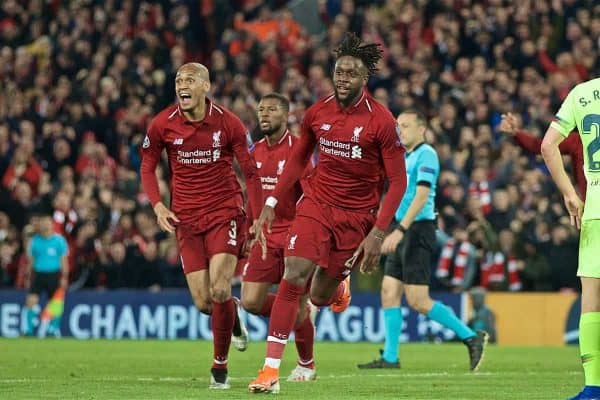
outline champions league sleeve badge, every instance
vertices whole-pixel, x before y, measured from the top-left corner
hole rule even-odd
[[[148,136],[149,135],[145,135],[145,137],[143,141],[142,148],[146,149],[150,147],[150,140]]]

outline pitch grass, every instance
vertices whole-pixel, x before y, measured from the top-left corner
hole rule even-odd
[[[248,394],[246,387],[262,364],[265,345],[254,341],[244,354],[233,350],[230,356],[230,374],[232,389],[228,391],[211,391],[207,389],[212,347],[209,341],[79,341],[68,339],[0,339],[0,399],[247,399],[266,396],[262,394]],[[463,344],[408,344],[401,347],[402,370],[358,370],[355,364],[371,360],[379,354],[376,344],[317,343],[315,352],[319,377],[316,382],[300,383],[282,382],[281,399],[428,399],[486,399],[524,399],[564,399],[578,392],[583,382],[577,347],[508,347],[490,346],[480,373],[467,373],[467,353]],[[284,378],[294,366],[295,346],[290,342],[281,370]]]

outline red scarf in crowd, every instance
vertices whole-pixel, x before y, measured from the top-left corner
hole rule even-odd
[[[481,182],[471,182],[469,186],[469,195],[476,196],[480,200],[482,211],[486,215],[492,210],[491,195],[488,182],[486,180]]]
[[[487,288],[494,284],[505,282],[508,278],[508,287],[510,291],[516,291],[520,290],[522,286],[517,267],[517,259],[512,255],[505,256],[502,252],[496,251],[497,252],[488,251],[481,265],[481,286]]]
[[[461,242],[457,250],[456,247],[457,243],[454,238],[450,238],[445,243],[440,257],[436,274],[438,278],[446,279],[449,278],[452,285],[458,286],[462,285],[464,281],[465,271],[469,255],[473,245],[467,241]],[[450,272],[453,275],[450,277]]]

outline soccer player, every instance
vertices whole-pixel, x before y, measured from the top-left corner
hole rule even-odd
[[[275,295],[268,292],[273,284],[278,284],[283,277],[284,267],[283,255],[288,231],[295,214],[296,203],[302,194],[302,188],[298,180],[290,190],[283,195],[277,205],[277,217],[273,223],[271,232],[266,235],[267,248],[266,259],[263,260],[260,246],[254,246],[251,250],[247,263],[244,269],[241,301],[244,308],[253,314],[270,317]],[[289,103],[287,98],[277,93],[271,93],[264,96],[258,104],[257,113],[260,131],[265,136],[254,145],[254,156],[262,184],[263,198],[272,193],[283,171],[284,167],[299,139],[290,133],[287,126]],[[304,295],[294,327],[296,347],[298,351],[298,364],[287,379],[291,381],[308,381],[316,379],[316,371],[313,358],[314,327],[307,309],[307,297]]]
[[[268,332],[266,357],[264,365],[257,378],[248,385],[251,392],[279,392],[279,368],[284,348],[298,312],[300,298],[308,291],[313,305],[320,306],[331,304],[333,312],[345,310],[350,300],[348,277],[357,263],[362,272],[368,272],[377,267],[385,229],[389,224],[405,190],[406,174],[404,163],[404,150],[398,138],[395,120],[388,110],[374,99],[365,89],[369,76],[376,71],[376,65],[382,55],[377,44],[363,44],[353,33],[348,33],[336,51],[337,58],[333,73],[334,93],[320,100],[308,109],[303,118],[300,141],[288,161],[273,193],[267,200],[256,225],[259,243],[266,254],[263,230],[265,222],[270,232],[278,203],[302,174],[316,146],[319,150],[319,162],[304,186],[304,195],[297,206],[296,215],[289,232],[285,255],[285,271],[273,305]],[[389,179],[389,189],[377,216],[377,212],[383,189],[384,175]]]
[[[245,176],[249,201],[248,212],[252,215],[252,207],[262,203],[262,194],[254,160],[248,150],[247,130],[235,115],[206,97],[210,89],[209,71],[202,64],[189,63],[180,67],[175,78],[175,87],[178,104],[168,107],[155,116],[151,122],[142,145],[143,158],[141,168],[142,183],[156,214],[159,226],[167,232],[176,234],[183,268],[194,303],[201,312],[211,315],[211,324],[214,337],[214,360],[211,372],[210,389],[229,389],[227,363],[232,331],[239,339],[236,347],[240,350],[245,349],[246,333],[236,312],[237,308],[231,295],[231,282],[245,235],[246,217],[243,207],[242,191],[232,168],[233,156],[237,159]],[[171,175],[171,210],[161,201],[155,170],[164,148],[167,152]]]
[[[586,182],[583,165],[584,161],[583,148],[579,134],[575,130],[569,134],[565,140],[560,143],[559,148],[561,154],[569,155],[573,164],[573,175],[581,196],[585,202],[585,198],[587,182]],[[513,136],[516,142],[520,147],[533,154],[541,154],[541,149],[542,139],[534,136],[527,132],[520,129],[519,123],[517,117],[510,113],[503,114],[499,128],[500,131]]]
[[[429,294],[431,263],[436,241],[435,204],[435,192],[440,169],[439,159],[434,148],[425,142],[426,122],[425,117],[419,111],[410,109],[403,112],[397,118],[402,144],[406,147],[405,159],[408,177],[408,186],[401,203],[395,215],[397,226],[385,239],[382,246],[382,252],[390,255],[386,260],[381,292],[381,300],[384,313],[385,335],[384,350],[380,358],[368,363],[358,365],[360,369],[381,368],[399,368],[398,351],[399,338],[402,325],[401,298],[404,293],[410,307],[429,318],[454,331],[467,347],[470,359],[470,369],[474,371],[478,368],[482,359],[488,336],[485,332],[475,332],[466,326],[454,313],[451,309],[440,302],[432,300]]]
[[[30,276],[33,276],[29,292],[26,298],[26,311],[25,336],[35,336],[35,330],[39,323],[40,308],[39,295],[45,292],[50,299],[59,287],[66,289],[68,282],[68,247],[66,239],[53,231],[53,220],[51,214],[41,213],[31,219],[37,231],[33,236],[28,244],[27,251],[30,261]],[[47,334],[59,336],[60,319],[56,318],[51,323]]]
[[[581,229],[579,251],[579,265],[577,274],[581,279],[582,288],[581,313],[579,328],[580,353],[585,375],[585,388],[570,400],[583,400],[600,399],[600,258],[597,253],[600,248],[600,160],[600,77],[578,84],[569,92],[544,137],[541,147],[541,152],[553,179],[562,194],[571,220],[571,224]],[[585,152],[584,169],[587,184],[585,207],[564,169],[559,147],[576,126]]]

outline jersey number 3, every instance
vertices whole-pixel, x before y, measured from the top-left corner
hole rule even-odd
[[[596,114],[588,114],[583,118],[582,125],[583,134],[595,134],[595,138],[588,144],[586,151],[588,159],[588,170],[591,172],[600,172],[600,160],[594,160],[594,156],[600,149],[600,115]]]

